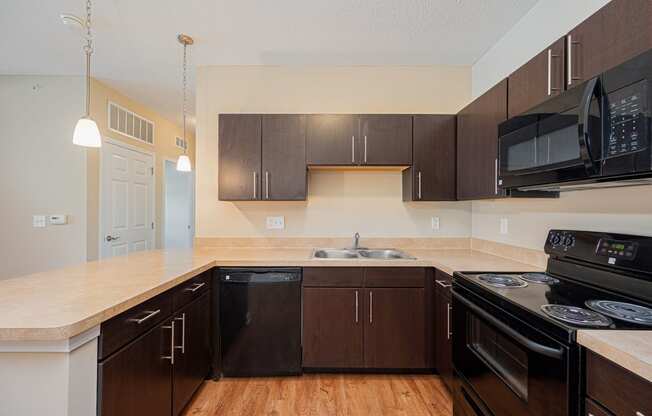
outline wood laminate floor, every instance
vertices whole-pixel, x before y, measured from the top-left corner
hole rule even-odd
[[[312,374],[299,377],[262,378],[225,378],[217,382],[206,381],[186,410],[183,416],[256,416],[261,415],[286,416],[328,416],[332,415],[353,416],[420,416],[425,415],[448,416],[452,415],[452,401],[450,395],[438,376],[432,375],[363,375],[341,374]]]

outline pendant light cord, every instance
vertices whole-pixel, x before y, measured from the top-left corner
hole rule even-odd
[[[187,148],[188,146],[186,136],[186,124],[187,102],[187,92],[186,94],[187,86],[187,43],[184,42],[183,47],[183,104],[182,108],[183,120],[183,132],[184,154],[188,153],[187,152]]]
[[[83,49],[85,53],[86,57],[86,102],[85,109],[86,107],[85,116],[90,119],[90,107],[91,85],[91,79],[90,75],[91,65],[91,55],[93,52],[93,44],[91,28],[91,6],[92,8],[91,0],[87,0],[86,5],[86,18],[85,22],[86,30],[86,44]]]

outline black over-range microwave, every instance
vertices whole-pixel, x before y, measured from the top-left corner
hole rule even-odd
[[[652,108],[652,49],[634,58],[547,101],[522,115],[510,119],[499,125],[499,165],[498,184],[504,189],[515,191],[552,191],[646,184],[652,184],[651,112]]]

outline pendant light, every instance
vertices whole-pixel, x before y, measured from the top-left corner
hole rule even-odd
[[[85,114],[76,124],[73,134],[73,144],[88,147],[101,147],[101,136],[97,124],[90,116],[91,81],[90,74],[91,55],[93,51],[93,45],[91,29],[91,0],[87,0],[86,5],[86,19],[83,23],[86,30],[86,44],[83,48],[86,56],[86,93]]]
[[[182,108],[183,116],[183,135],[184,151],[182,155],[180,155],[177,161],[176,170],[183,172],[191,172],[192,170],[191,163],[187,153],[186,125],[187,109],[187,46],[193,44],[194,40],[190,36],[183,34],[179,34],[177,38],[179,42],[183,45],[183,104]]]

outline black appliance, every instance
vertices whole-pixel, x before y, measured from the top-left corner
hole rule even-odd
[[[253,376],[292,375],[301,374],[301,269],[258,268],[254,269],[225,268],[220,270],[220,333],[222,361],[222,373],[226,376]]]
[[[453,363],[459,382],[459,393],[455,395],[455,406],[471,410],[480,416],[573,416],[583,414],[580,401],[582,373],[580,348],[576,341],[577,330],[582,328],[652,330],[652,237],[645,237],[595,232],[551,230],[545,245],[545,252],[550,255],[545,273],[527,273],[455,272],[453,282]]]
[[[652,50],[636,57],[547,101],[525,113],[501,123],[499,127],[499,165],[498,184],[504,189],[512,191],[558,191],[588,188],[647,184],[652,183],[652,160],[651,131],[652,92],[650,83],[652,79]]]

